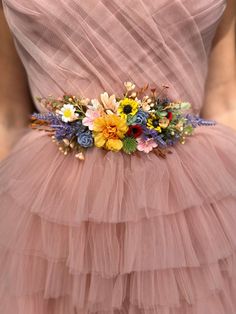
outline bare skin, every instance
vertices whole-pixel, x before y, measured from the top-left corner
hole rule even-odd
[[[212,118],[224,124],[236,129],[236,56],[235,52],[236,48],[236,42],[235,38],[236,30],[236,0],[228,0],[227,7],[217,31],[213,44],[213,46],[209,62],[209,70],[206,88],[205,101],[200,115],[204,118]]]
[[[11,147],[17,139],[22,128],[28,124],[28,115],[32,110],[33,106],[24,69],[16,52],[12,37],[4,16],[1,1],[0,3],[0,37],[1,41],[0,48],[0,122],[0,159],[3,159],[8,153]]]
[[[206,92],[204,105],[201,112],[202,118],[211,118],[224,124],[236,129],[236,67],[235,44],[235,20],[236,0],[228,0],[227,8],[225,12],[216,34],[210,59],[209,69],[209,73],[206,85]],[[5,75],[0,75],[0,161],[8,154],[10,149],[18,137],[18,131],[28,124],[28,115],[33,111],[33,106],[29,91],[26,74],[14,46],[11,34],[9,30],[4,16],[2,7],[0,1],[0,37],[1,41],[0,50],[0,73]]]

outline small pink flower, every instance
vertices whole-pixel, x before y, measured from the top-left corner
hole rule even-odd
[[[86,116],[82,121],[83,125],[88,126],[89,128],[89,130],[93,130],[93,123],[96,118],[100,117],[100,112],[95,110],[89,109],[86,112]]]
[[[157,147],[158,146],[156,142],[151,138],[147,139],[145,139],[141,137],[140,137],[136,139],[138,143],[137,148],[140,151],[144,151],[142,152],[148,153],[153,150],[153,148]]]

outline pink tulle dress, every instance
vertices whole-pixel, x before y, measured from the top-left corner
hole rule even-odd
[[[236,131],[219,123],[214,126],[200,126],[184,145],[177,144],[165,160],[153,153],[132,155],[95,148],[88,150],[84,161],[79,161],[72,155],[64,156],[46,133],[29,129],[21,136],[9,155],[0,164],[0,314],[7,314],[236,314]],[[16,46],[27,73],[32,97],[52,95],[61,96],[64,91],[84,95],[90,98],[99,96],[101,92],[123,93],[123,81],[133,81],[138,87],[147,84],[168,84],[169,95],[175,99],[182,99],[192,103],[192,113],[198,114],[203,106],[204,87],[208,66],[208,58],[215,32],[226,6],[225,0],[88,0],[84,1],[74,0],[3,0],[4,11],[15,41]],[[45,110],[37,104],[38,111]]]

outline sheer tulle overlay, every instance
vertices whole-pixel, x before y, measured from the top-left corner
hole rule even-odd
[[[71,155],[63,156],[46,133],[26,129],[8,156],[0,164],[0,204],[0,312],[6,314],[83,314],[88,313],[111,314],[236,314],[236,193],[235,130],[220,124],[209,127],[198,127],[185,145],[177,144],[164,160],[152,152],[148,154],[138,152],[131,156],[120,152],[115,153],[96,148],[87,150],[84,161],[79,161]],[[53,2],[26,0],[6,0],[4,4],[4,10],[15,39],[16,46],[26,69],[33,95],[59,95],[63,90],[85,92],[89,96],[106,90],[113,92],[121,90],[123,80],[131,80],[140,86],[148,81],[169,83],[172,97],[183,98],[192,102],[194,112],[198,113],[201,109],[207,68],[207,60],[213,36],[225,6],[224,1],[165,1],[116,1],[88,1],[82,4],[74,0]]]

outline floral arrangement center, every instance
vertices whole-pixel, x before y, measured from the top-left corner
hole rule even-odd
[[[179,143],[184,144],[187,136],[192,135],[196,126],[211,126],[216,124],[216,121],[203,119],[196,115],[185,112],[191,108],[190,102],[174,101],[162,96],[163,92],[169,87],[163,85],[158,93],[156,88],[149,88],[149,83],[138,90],[133,82],[124,82],[125,91],[122,96],[113,95],[109,96],[107,92],[102,93],[98,99],[90,99],[83,96],[75,96],[66,94],[58,98],[49,97],[45,98],[37,98],[45,108],[45,113],[33,113],[31,116],[31,122],[30,127],[34,129],[43,130],[51,136],[53,141],[57,144],[60,151],[65,155],[74,152],[77,159],[84,160],[86,149],[92,149],[97,148],[115,152],[121,151],[130,155],[136,152],[150,153],[152,151],[156,152],[160,157],[166,158],[167,153],[171,153],[170,147]]]

